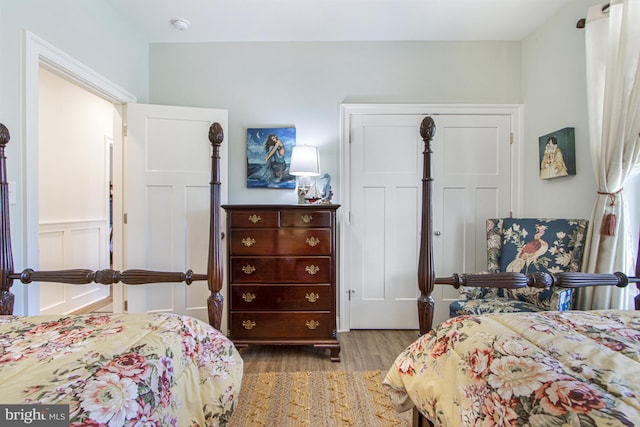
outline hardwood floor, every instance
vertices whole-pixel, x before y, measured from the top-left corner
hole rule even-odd
[[[263,346],[255,345],[239,350],[244,361],[244,373],[279,372],[340,370],[345,371],[388,370],[396,359],[397,355],[418,337],[418,330],[354,330],[349,332],[339,333],[339,340],[341,345],[340,362],[331,362],[329,358],[329,351],[316,349],[309,346]]]
[[[349,332],[339,333],[339,340],[341,345],[340,362],[331,362],[329,358],[329,350],[314,349],[310,346],[281,346],[277,345],[267,346],[253,345],[239,350],[244,361],[244,373],[281,372],[314,371],[357,371],[376,370],[387,371],[400,353],[419,336],[419,330],[353,330]],[[112,306],[107,306],[94,312],[110,312]]]

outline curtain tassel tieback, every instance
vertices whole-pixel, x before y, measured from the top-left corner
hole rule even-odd
[[[613,208],[615,207],[616,197],[622,190],[621,189],[613,193],[601,192],[597,191],[599,195],[607,195],[609,198],[609,206],[610,212],[606,213],[603,218],[600,231],[600,234],[606,236],[615,236],[615,234],[617,223],[617,219],[615,213],[613,213]]]

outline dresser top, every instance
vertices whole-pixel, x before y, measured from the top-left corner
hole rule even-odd
[[[255,210],[257,209],[264,210],[299,209],[324,210],[336,210],[341,206],[338,204],[229,204],[220,206],[226,210]]]

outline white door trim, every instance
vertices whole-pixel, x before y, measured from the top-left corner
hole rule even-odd
[[[38,117],[39,107],[38,94],[39,86],[38,69],[42,65],[67,78],[79,86],[113,103],[115,107],[121,110],[124,103],[136,102],[136,97],[62,51],[25,29],[24,34],[25,81],[24,92],[25,115],[24,120],[25,139],[24,170],[24,243],[25,265],[36,269],[39,263],[38,222],[39,213],[38,204]],[[40,302],[39,287],[35,283],[26,287],[23,302],[23,312],[27,315],[39,315]],[[114,133],[114,152],[117,144],[121,147],[122,137],[121,133]],[[117,215],[115,208],[122,205],[114,203],[114,216]],[[118,174],[114,169],[114,180]]]
[[[466,115],[481,114],[501,114],[510,115],[513,132],[511,165],[513,182],[511,189],[512,211],[515,216],[520,212],[522,204],[523,162],[523,155],[522,142],[524,138],[523,119],[523,105],[519,104],[352,104],[346,103],[340,105],[339,176],[339,202],[341,206],[339,219],[340,229],[339,237],[340,243],[340,249],[339,253],[340,263],[338,290],[339,309],[338,316],[338,328],[341,332],[350,330],[349,296],[347,293],[348,287],[342,285],[348,283],[348,275],[345,270],[349,268],[350,262],[350,225],[349,221],[350,203],[350,151],[349,146],[350,140],[351,118],[355,115],[385,114],[396,115],[414,115],[462,114]]]

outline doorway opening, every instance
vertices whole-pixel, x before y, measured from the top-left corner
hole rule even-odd
[[[113,218],[121,218],[122,208],[122,164],[123,117],[126,104],[137,101],[135,97],[76,60],[29,32],[25,32],[25,175],[31,178],[25,181],[25,227],[26,231],[25,252],[25,264],[41,269],[40,254],[46,250],[42,245],[51,244],[58,248],[64,248],[66,244],[61,235],[65,233],[73,240],[85,241],[94,246],[112,247],[113,252],[107,249],[107,260],[99,264],[96,259],[85,265],[98,265],[103,268],[121,269],[123,263],[122,244],[122,223]],[[55,237],[41,240],[40,214],[41,198],[50,196],[41,188],[44,180],[40,178],[41,138],[49,137],[40,128],[41,114],[40,110],[42,69],[79,90],[101,100],[104,109],[109,109],[111,117],[110,129],[102,133],[98,145],[105,165],[111,163],[111,167],[104,166],[103,172],[109,170],[103,182],[104,189],[101,208],[105,213],[98,215],[86,215],[82,218],[84,230],[69,233],[59,227],[46,237]],[[35,283],[25,288],[23,295],[23,313],[27,315],[41,314],[41,287]],[[80,155],[64,156],[57,153],[52,158],[58,161],[57,170],[71,169],[80,164],[80,170],[93,160]],[[122,312],[124,299],[122,286],[115,285],[110,293],[114,312]],[[50,203],[49,207],[54,206],[50,216],[51,222],[63,222],[64,215],[54,205]],[[87,126],[78,118],[69,124],[67,131],[75,131]],[[99,228],[94,221],[105,222],[103,238],[95,229]],[[65,177],[54,183],[60,188],[64,188],[70,177]],[[72,191],[53,191],[61,198],[73,195]],[[55,142],[64,141],[71,138],[63,133]],[[84,177],[75,184],[86,185]],[[95,243],[100,237],[103,243]],[[113,197],[108,204],[110,192]],[[78,255],[71,253],[71,259]],[[86,205],[89,201],[79,202]],[[107,243],[112,238],[111,244]]]
[[[112,103],[92,93],[54,72],[41,66],[39,70],[39,114],[38,169],[39,263],[42,270],[85,268],[96,270],[112,268],[112,193],[112,165],[114,108]],[[60,284],[52,284],[40,289],[40,310],[42,314],[67,313],[76,313],[113,304],[111,286],[92,284],[80,286]]]

